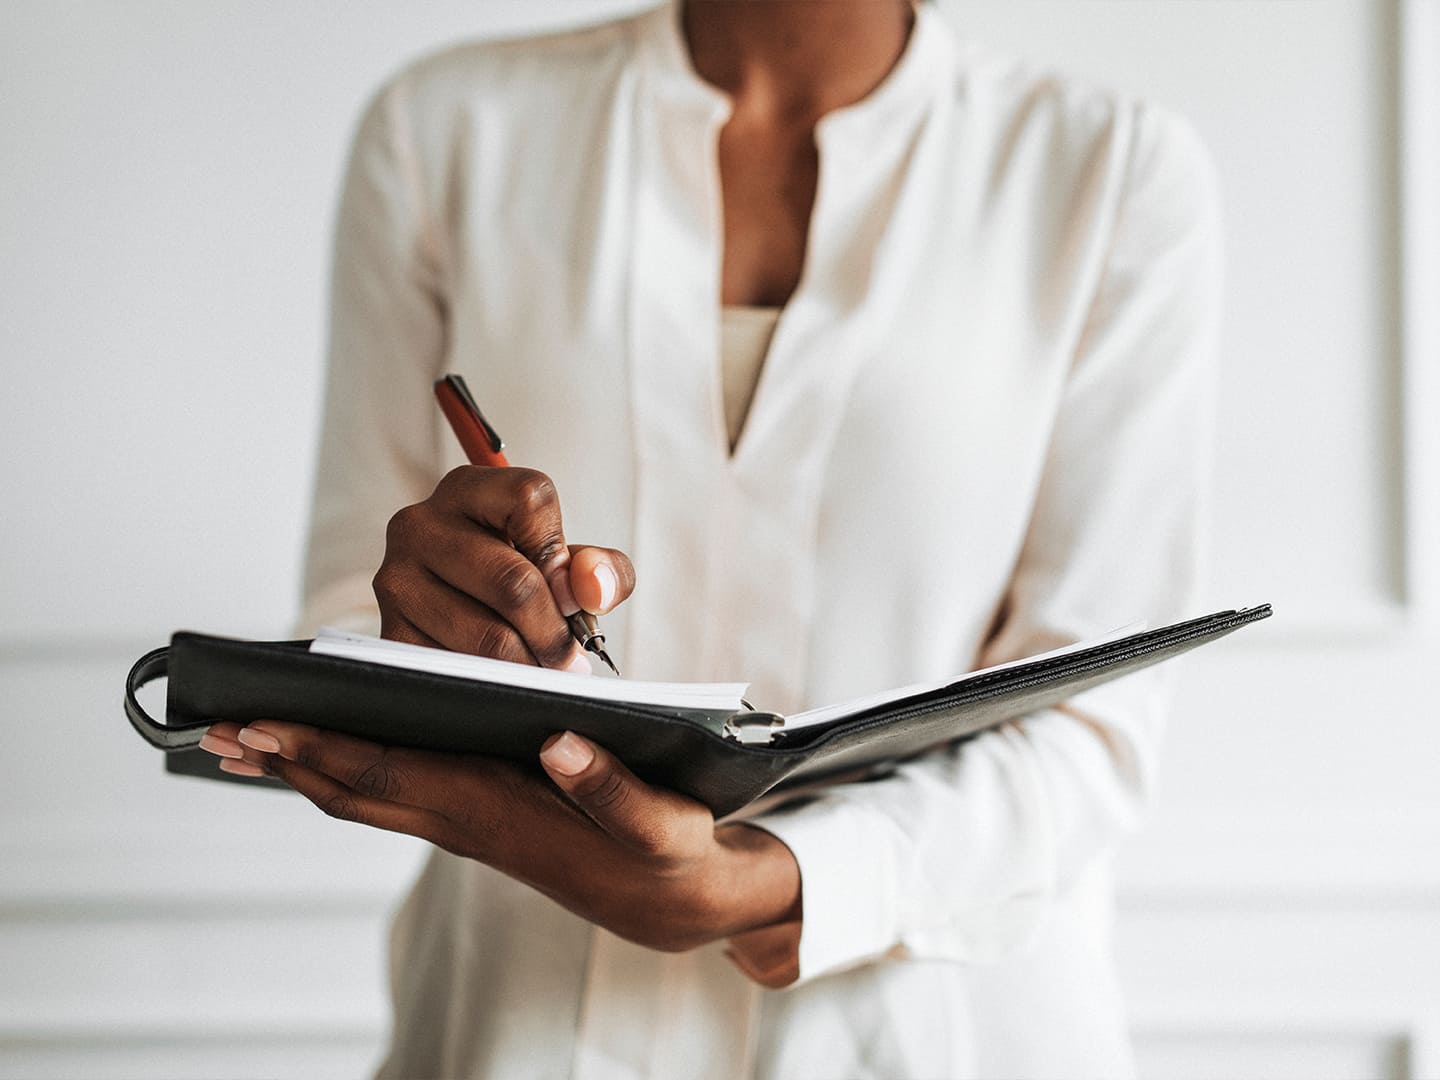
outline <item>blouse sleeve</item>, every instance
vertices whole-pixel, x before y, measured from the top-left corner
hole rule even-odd
[[[331,284],[331,314],[324,419],[304,576],[303,630],[310,633],[323,622],[378,633],[378,614],[370,584],[383,556],[386,523],[397,509],[426,497],[435,484],[439,468],[438,431],[430,392],[442,363],[446,336],[439,237],[426,215],[421,176],[409,136],[404,82],[394,81],[381,90],[366,109],[352,144],[336,221]]]
[[[1143,617],[1155,626],[1186,615],[1196,571],[1209,435],[1209,385],[1216,344],[1219,279],[1219,217],[1210,161],[1189,128],[1171,116],[1138,109],[1111,246],[1073,361],[1026,539],[996,629],[979,660],[982,666],[1039,652]],[[801,980],[888,954],[980,961],[1023,947],[1052,906],[1137,820],[1152,784],[1163,717],[1165,668],[1131,676],[903,766],[884,780],[843,785],[754,821],[789,845],[801,868],[804,912],[800,954]]]

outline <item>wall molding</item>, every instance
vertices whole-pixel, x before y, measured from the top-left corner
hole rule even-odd
[[[1440,1077],[1440,1000],[1410,1028],[1408,1040],[1408,1074],[1414,1080],[1433,1080]]]
[[[1117,891],[1122,905],[1202,906],[1286,903],[1292,905],[1333,908],[1432,905],[1440,910],[1440,809],[1424,814],[1394,812],[1358,815],[1333,809],[1308,813],[1282,813],[1253,808],[1249,812],[1175,813],[1154,818],[1141,834],[1124,842],[1118,856]]]
[[[127,821],[122,829],[106,824],[75,823],[57,828],[31,827],[18,836],[0,836],[0,864],[8,868],[0,880],[0,918],[16,917],[21,911],[141,917],[196,911],[257,912],[295,910],[359,913],[379,912],[398,901],[429,849],[422,841],[389,833],[339,826],[316,814],[314,820],[283,833],[265,829],[262,816],[257,833],[274,833],[251,853],[236,852],[231,845],[204,844],[205,822],[198,831],[167,819]]]
[[[30,664],[50,664],[80,662],[113,662],[126,668],[143,654],[168,643],[176,627],[147,632],[143,629],[128,630],[122,633],[94,633],[86,632],[38,635],[31,637],[0,633],[0,667]],[[275,632],[273,627],[268,631],[251,628],[222,627],[205,631],[227,636],[258,638],[277,638],[284,635]]]
[[[1433,626],[1440,603],[1440,459],[1440,429],[1435,419],[1440,413],[1440,316],[1435,303],[1440,294],[1440,5],[1431,0],[1398,0],[1399,191],[1401,344],[1404,440],[1405,556],[1404,566],[1406,605],[1415,619]]]
[[[205,846],[177,833],[173,822],[128,821],[123,828],[83,822],[0,837],[0,917],[22,910],[95,916],[202,910],[250,913],[294,908],[362,913],[382,910],[399,899],[429,849],[419,841],[376,831],[340,828],[317,816],[313,826],[275,837],[246,859],[227,846]],[[1440,809],[1427,814],[1393,812],[1360,816],[1335,809],[1306,814],[1265,812],[1177,813],[1155,818],[1140,835],[1123,841],[1118,857],[1117,892],[1123,905],[1198,906],[1284,903],[1329,908],[1440,905]]]
[[[1321,587],[1315,604],[1285,606],[1272,633],[1255,636],[1254,647],[1260,650],[1400,642],[1440,626],[1440,466],[1440,335],[1440,220],[1440,20],[1440,4],[1432,0],[1391,0],[1382,46],[1394,75],[1375,125],[1380,130],[1392,129],[1393,156],[1386,161],[1396,210],[1386,221],[1397,299],[1386,315],[1396,317],[1398,328],[1375,339],[1376,354],[1391,351],[1390,403],[1398,410],[1400,427],[1393,450],[1400,475],[1396,478],[1394,535],[1390,558],[1396,562],[1396,590],[1338,600]]]

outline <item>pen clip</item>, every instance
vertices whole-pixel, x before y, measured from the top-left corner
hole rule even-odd
[[[454,374],[447,374],[439,381],[451,389],[464,407],[475,419],[481,427],[490,445],[490,450],[494,453],[502,452],[505,445],[499,434],[484,416],[470,392],[462,376]]]

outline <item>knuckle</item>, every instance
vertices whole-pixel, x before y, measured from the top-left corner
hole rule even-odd
[[[568,548],[561,533],[555,532],[547,535],[533,548],[533,555],[536,564],[548,567],[568,554]]]
[[[522,470],[515,480],[514,495],[515,504],[520,510],[530,513],[534,513],[548,509],[558,501],[558,495],[554,483],[548,475],[534,470]]]
[[[528,607],[548,590],[548,585],[539,570],[532,564],[520,557],[505,561],[495,574],[493,584],[496,602],[503,611],[514,611]]]
[[[416,564],[405,561],[388,561],[378,570],[372,582],[372,590],[383,611],[397,612],[403,615],[412,614],[425,608],[424,595],[426,584],[423,570]]]
[[[403,547],[409,538],[415,534],[422,512],[419,504],[412,504],[397,511],[389,518],[386,529],[387,548]]]
[[[372,590],[378,599],[382,601],[393,601],[399,598],[405,589],[402,584],[403,574],[395,563],[387,561],[381,565],[372,579]]]
[[[615,771],[609,771],[592,783],[580,794],[586,805],[597,811],[615,812],[623,810],[631,796],[631,788]]]
[[[476,471],[474,466],[462,465],[453,468],[444,475],[438,483],[435,489],[435,494],[444,497],[450,497],[467,484]]]
[[[583,791],[576,792],[583,806],[596,814],[605,815],[623,814],[631,799],[632,794],[631,787],[616,772],[608,772],[589,783]]]
[[[552,667],[559,666],[568,660],[574,647],[574,639],[567,627],[562,624],[556,629],[555,633],[542,642],[530,642],[531,652],[543,666]]]
[[[360,794],[384,800],[391,800],[404,788],[404,779],[402,771],[396,765],[388,750],[383,750],[380,757],[362,770],[351,785]]]
[[[477,628],[473,640],[472,651],[474,655],[491,658],[512,660],[523,663],[529,663],[529,657],[525,647],[517,632],[507,625],[491,621],[482,624]]]
[[[339,820],[356,822],[360,821],[360,813],[358,801],[350,794],[342,791],[323,796],[316,799],[316,805],[323,813],[332,818]]]
[[[324,772],[323,762],[319,751],[315,744],[307,739],[300,739],[294,749],[292,759],[296,764],[312,771]]]
[[[524,537],[523,547],[527,555],[541,566],[547,566],[552,562],[569,554],[561,531],[558,493],[550,478],[540,473],[528,472],[514,483],[512,508],[507,526],[513,538]]]

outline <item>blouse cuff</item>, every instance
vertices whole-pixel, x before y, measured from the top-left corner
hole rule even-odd
[[[790,805],[746,822],[772,834],[788,847],[800,868],[803,916],[799,955],[799,983],[866,962],[886,953],[897,941],[900,922],[898,852],[902,847],[885,816],[869,813],[839,798],[822,798]]]

